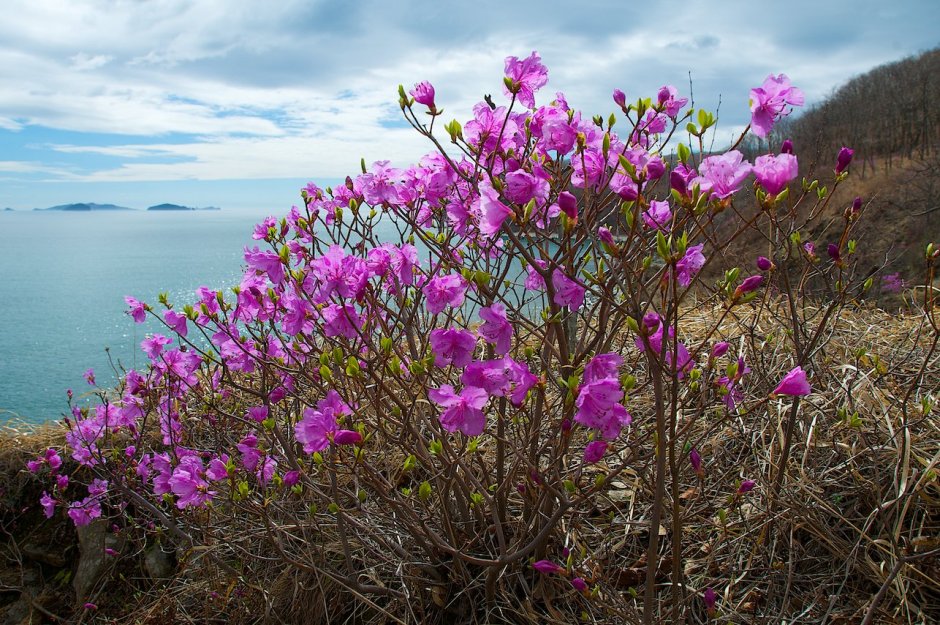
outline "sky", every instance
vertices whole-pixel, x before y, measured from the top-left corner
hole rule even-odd
[[[114,203],[139,208],[163,202],[286,211],[308,180],[326,186],[359,171],[359,161],[389,160],[399,167],[416,161],[432,147],[403,123],[396,88],[429,79],[447,119],[466,120],[485,93],[502,103],[503,58],[538,51],[549,71],[549,85],[536,96],[544,104],[562,90],[571,105],[590,115],[615,112],[610,93],[618,87],[631,99],[653,96],[663,84],[675,84],[685,96],[691,86],[696,106],[719,111],[718,145],[748,123],[747,92],[771,73],[786,73],[813,105],[854,75],[939,45],[940,0],[760,2],[731,0],[569,2],[537,1],[411,2],[287,0],[4,0],[0,32],[0,208],[29,209],[71,202]]]

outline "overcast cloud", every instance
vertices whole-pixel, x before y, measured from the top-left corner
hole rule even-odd
[[[0,27],[0,207],[31,208],[61,201],[112,201],[134,197],[136,188],[164,194],[139,200],[198,202],[211,194],[217,204],[254,205],[280,181],[290,198],[301,180],[331,181],[357,170],[360,158],[408,164],[430,148],[403,125],[396,100],[397,85],[431,80],[448,118],[467,119],[472,105],[489,92],[500,102],[503,57],[538,50],[549,70],[550,85],[538,95],[543,103],[562,90],[576,108],[605,115],[614,109],[609,93],[619,87],[631,98],[653,95],[658,87],[669,82],[688,92],[690,74],[697,104],[714,110],[721,95],[719,142],[747,123],[747,91],[770,73],[787,73],[812,104],[848,79],[875,66],[937,46],[940,3],[935,0],[758,3],[741,1],[681,2],[464,2],[326,2],[227,0],[6,0]]]

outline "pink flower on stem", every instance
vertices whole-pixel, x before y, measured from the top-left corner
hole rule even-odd
[[[579,577],[575,577],[570,582],[573,588],[578,591],[582,593],[588,591],[588,586],[584,579]]]
[[[333,443],[340,445],[355,445],[361,443],[363,439],[362,435],[359,432],[351,430],[338,430],[333,435]]]
[[[466,366],[471,362],[473,353],[476,346],[476,339],[469,331],[457,329],[434,329],[430,335],[430,343],[435,359],[434,364],[438,367],[444,367],[451,364],[456,367],[461,368]]]
[[[664,106],[664,110],[669,117],[675,118],[683,106],[687,104],[688,98],[677,98],[678,91],[672,84],[661,87],[657,95],[658,103],[660,106]]]
[[[514,56],[506,57],[505,62],[505,73],[508,85],[504,85],[504,93],[509,97],[515,94],[519,102],[528,108],[535,108],[534,93],[547,84],[548,80],[547,69],[541,63],[541,59],[537,52],[533,51],[530,56],[521,60]]]
[[[725,199],[737,192],[753,168],[736,149],[720,155],[707,157],[703,160],[699,168],[701,175],[692,182],[699,184],[703,193],[708,191],[712,198]]]
[[[125,301],[130,308],[128,312],[136,323],[143,323],[146,318],[146,304],[130,296],[125,296]]]
[[[436,113],[435,98],[435,91],[433,86],[427,81],[423,81],[416,84],[409,94],[420,104],[427,106],[432,113]]]
[[[797,157],[792,154],[783,153],[776,156],[772,155],[763,155],[756,158],[753,167],[753,171],[759,184],[769,195],[776,196],[786,188],[788,184],[798,176],[798,164]]]
[[[87,383],[91,386],[95,386],[95,375],[93,369],[90,368],[84,372],[83,376]]]
[[[180,336],[185,337],[187,336],[187,316],[172,310],[166,310],[163,315],[164,320],[171,329]]]
[[[764,271],[768,271],[774,268],[774,265],[772,261],[766,257],[762,256],[759,256],[756,261],[756,264],[759,270]]]
[[[330,443],[329,435],[337,428],[335,413],[331,410],[323,410],[307,408],[303,412],[303,418],[295,425],[295,437],[301,444],[305,453],[311,454],[326,449]]]
[[[549,575],[554,574],[564,575],[566,572],[566,568],[548,560],[539,560],[541,561],[534,562],[532,566],[538,571],[543,574]]]
[[[40,499],[40,503],[43,508],[44,514],[47,518],[51,518],[54,514],[56,503],[55,499],[46,492],[44,490]]]
[[[752,89],[750,93],[751,126],[755,134],[759,137],[766,137],[770,132],[777,117],[787,114],[786,109],[787,105],[796,106],[803,106],[805,98],[801,90],[792,86],[788,77],[784,73],[776,76],[769,75],[760,87]]]
[[[577,220],[578,216],[578,203],[576,197],[571,193],[567,191],[564,191],[559,194],[557,201],[560,210],[571,220]]]
[[[623,91],[619,89],[614,89],[612,96],[613,101],[622,109],[626,109],[626,97]]]
[[[691,283],[691,279],[699,272],[707,260],[702,253],[703,244],[688,247],[684,256],[676,263],[677,281],[681,286],[686,287]]]
[[[594,464],[600,461],[606,452],[608,445],[607,441],[599,440],[591,441],[585,448],[584,453],[584,462],[587,464]]]
[[[426,307],[431,314],[440,314],[447,306],[458,307],[463,304],[468,283],[458,274],[449,274],[441,276],[434,276],[422,289],[426,299]]]
[[[807,375],[801,367],[797,366],[789,372],[785,376],[774,390],[771,395],[798,396],[807,396],[812,392],[811,387],[807,379]]]
[[[488,342],[495,345],[496,352],[501,355],[508,353],[511,345],[511,340],[513,333],[513,328],[507,317],[505,307],[499,303],[495,303],[488,307],[481,308],[479,315],[483,321],[477,332]]]
[[[754,275],[746,278],[736,288],[733,295],[733,299],[737,299],[741,296],[756,290],[762,285],[764,278],[762,275]]]
[[[695,473],[700,476],[704,475],[703,463],[701,455],[698,450],[693,447],[689,453],[689,459]]]
[[[668,201],[664,201],[652,200],[648,209],[642,213],[642,217],[645,224],[651,229],[658,229],[668,233],[671,228],[672,217],[673,217]]]
[[[563,306],[567,306],[573,311],[579,310],[584,300],[585,289],[576,282],[568,277],[559,269],[555,269],[552,275],[552,282],[555,292],[553,300],[556,305]]]
[[[479,436],[485,428],[486,418],[482,410],[489,398],[486,391],[480,388],[472,387],[465,387],[459,394],[455,393],[453,387],[446,384],[437,389],[429,389],[428,394],[429,399],[445,409],[439,418],[443,428],[449,432],[459,431],[468,436]]]
[[[835,174],[840,174],[848,167],[852,160],[854,155],[854,150],[847,147],[842,147],[838,153],[837,158],[837,163],[835,169]]]

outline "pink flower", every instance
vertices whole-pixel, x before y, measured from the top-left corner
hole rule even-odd
[[[699,168],[701,175],[693,181],[699,183],[703,192],[710,192],[712,198],[725,199],[737,192],[751,171],[752,167],[737,150],[732,150],[721,155],[708,157],[703,160]]]
[[[715,360],[719,358],[725,354],[729,349],[729,343],[725,342],[719,342],[714,345],[711,352],[710,357],[711,360]]]
[[[536,570],[543,574],[549,575],[550,574],[565,574],[566,570],[565,568],[548,560],[541,560],[536,562],[532,565]]]
[[[164,347],[172,342],[168,337],[160,334],[155,334],[150,336],[149,336],[141,342],[141,348],[151,361],[157,360],[163,351]]]
[[[652,229],[659,229],[667,232],[671,229],[672,213],[668,201],[662,201],[652,200],[648,209],[642,213],[642,217],[645,224]]]
[[[505,177],[505,184],[504,193],[507,199],[519,205],[523,205],[535,198],[543,202],[547,198],[549,185],[548,182],[536,176],[521,169],[508,173]]]
[[[768,271],[774,268],[774,265],[771,260],[763,256],[759,256],[757,259],[756,264],[759,270],[764,271]]]
[[[695,473],[700,476],[704,474],[702,460],[701,456],[697,449],[692,448],[689,453],[689,459]]]
[[[584,453],[584,462],[587,464],[594,464],[600,461],[606,452],[608,446],[607,442],[600,440],[591,441],[585,448]]]
[[[807,396],[812,392],[811,387],[807,379],[807,375],[801,367],[797,367],[788,372],[771,394],[775,395],[796,396]]]
[[[354,445],[362,442],[363,438],[359,432],[351,430],[338,430],[333,435],[333,442],[338,445]]]
[[[435,91],[433,86],[427,81],[423,81],[416,84],[410,92],[410,94],[415,100],[417,102],[428,107],[432,112],[436,112],[435,99]]]
[[[684,256],[676,263],[677,280],[680,285],[684,287],[688,286],[695,275],[699,272],[706,262],[704,255],[702,254],[703,244],[688,247]]]
[[[164,320],[171,329],[180,336],[184,337],[187,336],[187,318],[184,314],[171,310],[166,310],[163,315]]]
[[[44,490],[40,499],[40,503],[43,508],[44,514],[47,518],[51,518],[54,514],[56,503],[55,499],[46,492]]]
[[[439,314],[448,306],[459,307],[464,301],[467,284],[463,277],[458,274],[447,274],[442,276],[435,276],[423,287],[422,291],[426,298],[426,307],[431,314]]]
[[[552,282],[555,292],[553,299],[554,303],[560,306],[567,306],[573,311],[579,310],[584,300],[585,289],[576,282],[568,277],[559,269],[555,269],[552,275]]]
[[[716,602],[717,596],[715,591],[710,587],[704,590],[703,599],[708,616],[713,617],[716,612]]]
[[[762,284],[765,276],[759,275],[754,275],[745,278],[739,286],[734,290],[733,298],[736,299],[759,288]]]
[[[295,437],[301,444],[305,453],[315,453],[327,448],[330,443],[329,435],[336,430],[336,418],[333,410],[322,410],[310,408],[304,408],[302,420],[297,423],[295,429]]]
[[[753,171],[758,182],[769,195],[775,196],[785,189],[789,183],[798,176],[798,166],[797,157],[792,154],[783,153],[776,156],[770,155],[763,155],[756,158],[753,167]]]
[[[837,158],[837,163],[835,169],[835,174],[840,174],[848,167],[852,160],[854,153],[853,149],[846,147],[842,147],[838,153]]]
[[[180,509],[191,507],[201,507],[210,501],[215,492],[208,491],[208,484],[205,479],[205,472],[202,462],[197,455],[186,455],[181,458],[180,462],[174,470],[168,482],[171,492],[177,496],[176,506]]]
[[[531,290],[545,290],[545,282],[542,276],[538,272],[534,266],[530,265],[527,269],[527,276],[524,285],[525,288]],[[538,266],[539,269],[544,270],[547,266],[547,262],[539,259],[534,259],[534,263]]]
[[[548,80],[547,69],[541,63],[541,58],[534,50],[529,57],[521,60],[512,56],[505,58],[505,76],[510,79],[511,87],[504,86],[504,93],[510,98],[514,92],[521,104],[531,109],[535,107],[534,93],[547,84]]]
[[[487,236],[491,236],[498,232],[507,218],[512,214],[512,210],[499,200],[499,193],[485,180],[479,184],[480,195],[475,204],[475,211],[479,218],[479,226],[481,233]]]
[[[567,191],[562,191],[558,197],[557,202],[560,209],[569,219],[574,220],[578,219],[578,205],[577,198],[571,193]]]
[[[511,379],[508,364],[513,359],[504,358],[496,360],[476,361],[469,364],[461,376],[460,380],[466,387],[476,387],[482,389],[490,396],[505,396],[511,387]]]
[[[588,591],[588,586],[584,579],[579,577],[574,577],[570,582],[573,588],[578,591],[582,593]]]
[[[284,267],[280,258],[277,253],[269,250],[262,251],[256,246],[252,249],[244,248],[244,258],[249,268],[250,269],[266,275],[271,282],[275,284],[279,284],[284,281],[285,276]]]
[[[265,406],[255,406],[249,408],[245,416],[247,418],[259,423],[263,421],[268,418],[268,408]]]
[[[465,330],[451,329],[434,329],[430,335],[430,344],[435,357],[434,365],[438,367],[444,367],[450,364],[459,368],[467,366],[472,359],[472,355],[476,346],[476,340],[472,333]]]
[[[665,112],[669,117],[674,118],[677,116],[681,108],[687,104],[688,98],[677,98],[678,90],[672,85],[662,86],[657,95],[659,105],[664,107]]]
[[[513,328],[506,315],[505,307],[499,303],[495,303],[490,306],[482,308],[479,313],[484,322],[478,329],[478,334],[488,342],[495,345],[496,352],[501,355],[508,353],[513,333]]]
[[[602,226],[599,227],[597,232],[598,240],[603,244],[611,248],[615,247],[615,241],[613,236],[611,232],[608,228]]]
[[[753,480],[748,479],[741,482],[741,483],[737,491],[737,495],[742,495],[752,491],[756,484],[757,483]]]
[[[485,390],[474,387],[465,387],[459,395],[455,393],[453,387],[445,384],[438,389],[429,389],[428,394],[429,399],[445,409],[439,418],[443,428],[451,433],[459,431],[468,436],[479,436],[485,428],[486,418],[482,410],[488,400],[488,396]]]
[[[766,137],[772,129],[775,119],[780,116],[786,114],[785,110],[787,105],[800,106],[804,105],[804,96],[801,90],[791,86],[789,78],[782,73],[776,76],[769,75],[760,87],[752,89],[750,93],[750,109],[752,114],[751,125],[754,132],[758,137]]]
[[[143,323],[146,318],[146,304],[143,303],[130,296],[125,296],[125,301],[130,308],[129,313],[132,317],[135,323]]]
[[[90,368],[84,372],[83,376],[87,383],[91,386],[95,386],[95,375],[93,369]]]
[[[358,336],[358,331],[361,327],[362,323],[361,319],[354,306],[350,304],[339,305],[335,304],[331,304],[322,310],[322,314],[324,321],[324,334],[328,337],[336,337],[341,336],[350,340],[355,340]]]
[[[614,89],[612,96],[613,101],[622,109],[626,107],[626,97],[623,91],[619,89]]]

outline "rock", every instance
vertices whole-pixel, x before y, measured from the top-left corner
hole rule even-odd
[[[166,579],[172,577],[176,571],[176,563],[175,550],[165,551],[163,547],[160,543],[155,543],[149,547],[145,553],[144,560],[144,567],[149,576],[155,580]]]
[[[105,553],[107,532],[106,521],[99,519],[87,525],[77,528],[80,554],[78,565],[73,578],[72,583],[78,602],[81,603],[98,580],[109,562],[110,557]]]
[[[61,551],[53,552],[42,546],[31,543],[28,543],[22,546],[21,550],[24,556],[31,560],[49,565],[58,568],[62,568],[66,566],[67,562]]]

